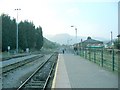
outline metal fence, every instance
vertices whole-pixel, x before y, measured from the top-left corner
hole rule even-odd
[[[114,71],[118,71],[118,66],[119,60],[118,62],[120,55],[119,57],[120,53],[120,50],[111,49],[99,48],[83,48],[85,49],[81,49],[79,50],[79,54],[81,57],[85,57],[84,58],[89,60],[101,66],[111,70]]]

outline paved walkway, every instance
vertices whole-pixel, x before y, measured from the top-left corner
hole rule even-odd
[[[103,68],[99,66],[94,63],[84,59],[79,56],[77,56],[70,54],[60,54],[58,58],[58,63],[56,71],[56,75],[55,75],[52,88],[118,88],[118,75],[112,72],[107,71],[103,69]]]

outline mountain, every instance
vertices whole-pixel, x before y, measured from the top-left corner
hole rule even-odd
[[[68,45],[73,44],[77,42],[80,42],[81,40],[81,38],[84,39],[86,38],[84,37],[79,37],[81,36],[77,37],[77,41],[76,42],[76,37],[74,36],[68,35],[70,34],[62,33],[64,34],[59,34],[52,36],[47,35],[46,38],[51,41],[58,43],[62,45],[63,44],[70,44]]]
[[[76,37],[74,36],[72,36],[66,33],[63,33],[63,34],[49,35],[46,36],[47,39],[53,42],[54,42],[58,43],[62,45],[63,44],[67,44],[71,45],[77,42],[81,42],[81,38],[83,41],[87,39],[87,37],[79,36],[77,36],[77,40],[76,42]],[[97,40],[102,41],[105,42],[103,41],[107,41],[109,40],[101,37],[91,37],[91,38]]]

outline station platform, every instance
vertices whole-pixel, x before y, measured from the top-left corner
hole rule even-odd
[[[52,88],[118,88],[118,75],[119,74],[115,73],[108,71],[96,64],[79,56],[71,54],[59,54],[55,74],[52,86]]]

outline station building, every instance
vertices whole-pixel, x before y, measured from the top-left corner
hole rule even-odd
[[[100,48],[104,46],[102,41],[97,40],[90,38],[92,37],[87,37],[87,40],[83,41],[81,39],[81,42],[79,44],[79,48]]]

